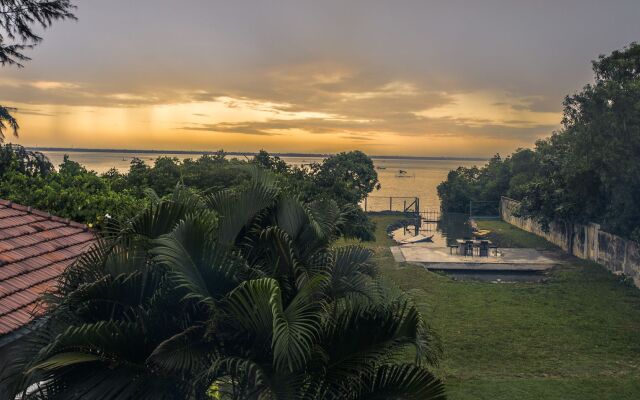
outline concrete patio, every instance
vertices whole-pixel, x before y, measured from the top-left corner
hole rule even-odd
[[[435,247],[431,244],[418,243],[390,247],[391,251],[396,261],[422,264],[429,269],[446,270],[467,270],[490,271],[546,271],[560,262],[544,255],[538,250],[526,248],[500,248],[498,256],[480,257],[460,256],[456,254],[450,254],[450,249],[446,247]]]

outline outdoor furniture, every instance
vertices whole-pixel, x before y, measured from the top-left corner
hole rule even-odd
[[[479,244],[478,243],[479,255],[481,257],[488,257],[489,255],[489,244],[488,240],[481,240]]]
[[[474,253],[474,241],[472,240],[468,240],[465,242],[464,251],[464,256],[469,256],[473,257]]]
[[[460,255],[466,255],[466,240],[460,239],[456,239],[456,242],[458,246],[457,254]]]
[[[455,247],[457,250],[457,255],[466,256],[473,256],[477,254],[481,257],[489,257],[492,249],[494,250],[494,255],[497,256],[497,252],[498,246],[493,244],[491,241],[485,239],[483,240],[456,239],[456,244],[448,246],[450,250],[450,255]]]
[[[498,245],[494,244],[493,245],[490,241],[489,243],[489,249],[493,249],[494,253],[494,256],[498,256]]]
[[[457,243],[452,245],[448,244],[447,247],[449,247],[450,251],[450,254],[453,254],[453,249],[456,249],[456,254],[458,251],[459,246]]]

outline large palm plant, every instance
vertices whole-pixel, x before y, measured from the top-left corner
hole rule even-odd
[[[169,199],[154,199],[151,206],[133,220],[122,223],[114,222],[110,234],[66,272],[58,291],[45,299],[44,306],[49,307],[50,321],[34,335],[21,363],[24,367],[15,384],[27,399],[443,399],[443,386],[425,367],[436,362],[437,350],[432,334],[409,298],[377,278],[370,251],[357,246],[331,247],[338,234],[342,214],[332,201],[301,202],[289,194],[280,193],[273,177],[256,169],[251,184],[241,190],[221,192],[204,199],[180,187]],[[414,350],[415,359],[403,363],[409,347]]]

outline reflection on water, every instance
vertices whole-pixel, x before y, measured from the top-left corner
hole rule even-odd
[[[419,234],[428,237],[432,237],[430,244],[434,247],[444,247],[455,244],[456,239],[472,238],[472,228],[469,222],[468,215],[456,213],[443,213],[440,218],[439,222],[429,222],[423,221],[418,231],[414,224],[409,224],[394,231],[393,236],[395,240],[399,241],[408,239]]]

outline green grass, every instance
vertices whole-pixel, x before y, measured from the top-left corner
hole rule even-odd
[[[395,217],[376,216],[378,241],[366,245],[373,247],[382,274],[413,295],[422,312],[439,334],[444,348],[444,355],[436,372],[445,380],[450,399],[640,399],[640,290],[630,286],[595,264],[567,257],[567,264],[552,270],[545,283],[492,284],[483,282],[455,281],[443,275],[427,271],[420,267],[395,262],[388,248],[393,243],[386,237],[384,229]],[[480,228],[493,230],[492,239],[504,247],[532,247],[550,250],[556,247],[539,238],[500,221],[480,221]]]
[[[547,250],[554,250],[558,249],[555,245],[538,236],[534,235],[502,221],[496,220],[484,220],[480,221],[477,221],[479,229],[486,229],[492,231],[488,236],[489,239],[499,244],[500,247],[507,248],[519,247],[540,249]]]

